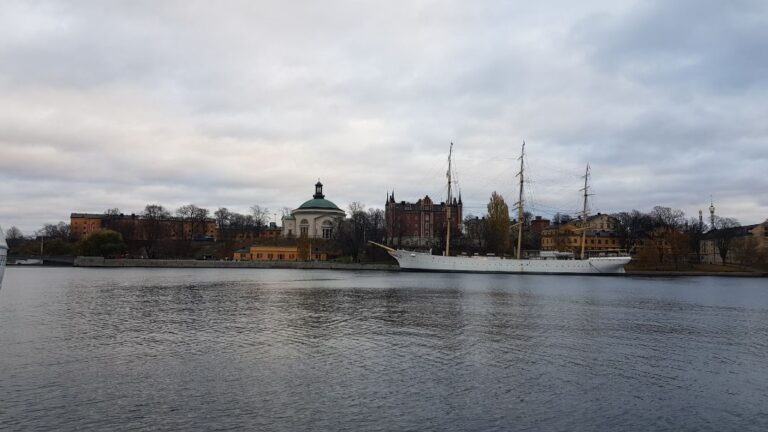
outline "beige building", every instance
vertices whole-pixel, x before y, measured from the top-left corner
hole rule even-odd
[[[768,257],[768,218],[765,222],[758,224],[710,231],[706,233],[700,243],[702,263],[711,264],[723,264],[720,245],[725,244],[727,252],[725,264],[739,264],[743,265],[766,264]]]
[[[619,240],[615,233],[616,221],[611,215],[598,214],[587,218],[587,229],[585,239],[582,235],[581,221],[576,220],[565,224],[547,226],[541,230],[541,250],[553,251],[572,252],[578,255],[581,251],[583,239],[586,252],[615,250],[620,248]]]

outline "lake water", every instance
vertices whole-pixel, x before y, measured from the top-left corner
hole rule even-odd
[[[201,430],[352,431],[575,430],[768,431],[768,279],[680,278],[673,279],[276,270],[8,268],[0,295],[0,430]]]

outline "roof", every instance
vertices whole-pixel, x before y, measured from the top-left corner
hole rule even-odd
[[[323,198],[314,198],[303,203],[298,209],[324,209],[337,210],[342,211],[334,203],[330,201]]]
[[[723,236],[730,237],[752,236],[751,230],[752,230],[761,224],[753,224],[753,225],[730,227],[729,228],[713,229],[705,233],[702,237],[702,239],[711,239],[718,238]]]

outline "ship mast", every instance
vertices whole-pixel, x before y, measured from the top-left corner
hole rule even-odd
[[[452,149],[453,143],[450,144],[448,159],[447,184],[448,182],[446,209],[446,223],[447,229],[446,233],[445,256],[450,256],[450,244],[451,222],[450,224],[451,216],[451,163]]]
[[[585,257],[586,233],[588,226],[588,220],[587,222],[588,214],[587,208],[588,202],[588,182],[590,174],[590,167],[587,163],[586,172],[584,178],[585,179],[583,191],[584,192],[583,197],[582,223],[581,255],[582,261]]]
[[[519,191],[518,212],[518,233],[517,250],[516,255],[517,259],[521,259],[522,236],[523,232],[523,220],[524,216],[523,203],[524,174],[524,157],[525,141],[523,141],[520,159],[520,170],[518,174],[520,178]]]

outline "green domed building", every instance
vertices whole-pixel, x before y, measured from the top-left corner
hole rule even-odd
[[[315,192],[312,199],[308,200],[292,211],[290,216],[284,216],[282,219],[282,235],[287,238],[298,237],[319,238],[330,239],[339,220],[345,218],[345,212],[332,202],[326,199],[323,193],[323,185],[319,180],[315,185]]]

